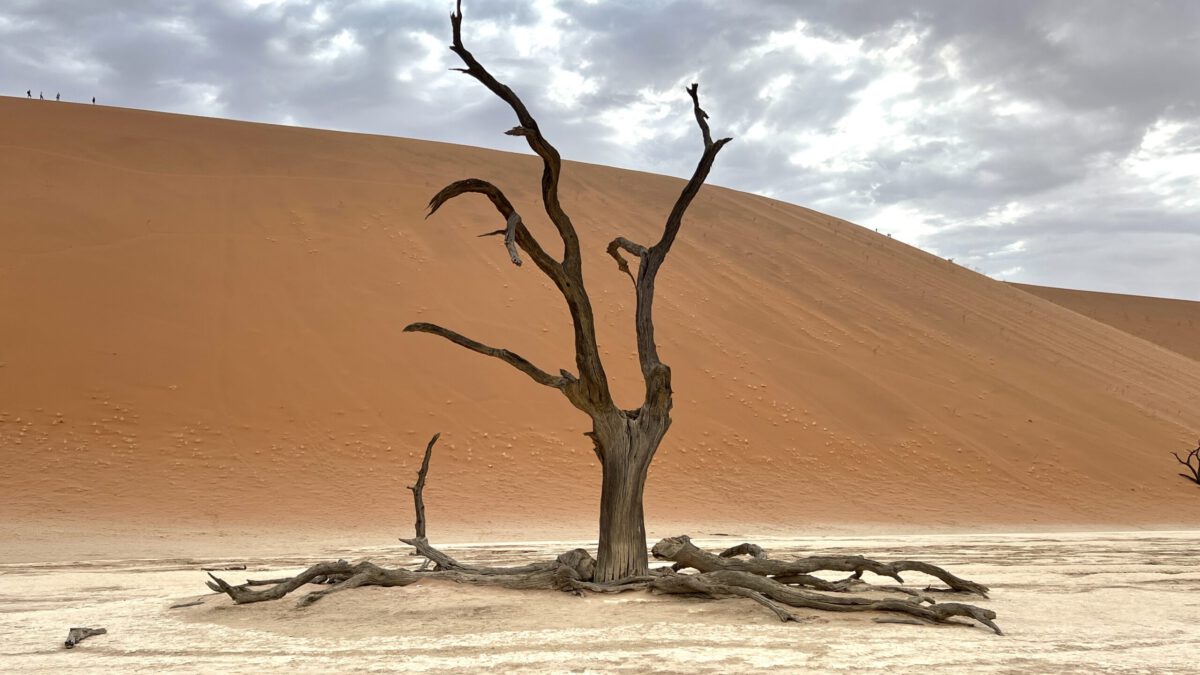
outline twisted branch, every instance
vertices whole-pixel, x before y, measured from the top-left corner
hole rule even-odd
[[[521,356],[506,349],[492,347],[466,337],[456,332],[431,323],[414,323],[404,327],[403,332],[421,332],[437,335],[472,351],[499,359],[519,370],[540,384],[562,390],[575,379],[565,371],[560,371],[560,376],[554,376],[538,368]]]
[[[1200,485],[1200,443],[1198,447],[1188,453],[1186,461],[1174,452],[1171,453],[1177,460],[1181,464],[1188,468],[1192,475],[1180,473],[1179,475]],[[1192,463],[1194,459],[1196,463],[1194,467]]]
[[[859,556],[817,556],[788,561],[776,560],[758,557],[747,560],[720,557],[697,548],[687,536],[680,536],[661,540],[654,547],[651,553],[657,558],[675,561],[681,569],[691,567],[703,573],[719,571],[745,572],[757,575],[777,577],[780,581],[801,575],[808,575],[817,571],[839,571],[852,573],[851,579],[859,579],[865,571],[888,577],[903,583],[900,573],[906,571],[917,571],[936,577],[956,591],[976,594],[986,598],[988,590],[986,586],[960,578],[939,567],[918,561],[899,561],[891,563],[883,563]]]
[[[450,200],[464,194],[475,193],[484,195],[491,201],[506,222],[505,228],[479,236],[504,235],[506,247],[513,263],[520,266],[522,261],[515,247],[518,246],[528,254],[538,268],[557,284],[563,280],[562,266],[544,250],[524,224],[520,216],[504,193],[492,183],[480,179],[470,178],[451,183],[438,192],[429,202],[427,218],[436,213],[441,206]]]
[[[533,258],[538,267],[553,280],[566,301],[573,322],[578,379],[571,378],[572,387],[562,389],[572,404],[591,415],[614,415],[619,413],[613,402],[597,343],[593,311],[583,283],[578,236],[569,218],[561,206],[558,195],[561,158],[558,152],[543,136],[536,121],[516,94],[487,71],[463,44],[461,31],[463,16],[460,0],[451,15],[452,35],[451,49],[467,67],[455,69],[473,77],[510,106],[518,118],[519,125],[505,133],[525,138],[529,146],[543,161],[542,194],[545,211],[563,239],[564,255],[561,263],[546,255],[535,255],[532,249],[542,251],[524,225],[511,219],[511,206],[506,199],[498,201],[499,190],[481,181],[474,184],[491,197],[506,219],[506,238],[510,238]],[[434,201],[440,203],[448,199],[435,197]]]
[[[645,406],[665,415],[670,409],[670,370],[660,361],[654,336],[653,313],[654,287],[657,274],[680,230],[684,214],[706,179],[719,152],[732,138],[723,138],[713,142],[707,121],[708,115],[700,106],[698,95],[698,84],[692,84],[687,91],[693,102],[693,110],[703,138],[704,149],[693,175],[685,185],[668,217],[660,240],[648,249],[641,249],[641,263],[635,284],[636,290],[635,320],[639,360],[647,390]],[[617,266],[628,273],[628,269],[619,258]],[[618,255],[610,243],[609,252],[615,259]]]
[[[640,258],[647,253],[646,247],[635,243],[623,237],[617,237],[608,244],[606,251],[616,261],[619,270],[627,274],[634,283],[636,289],[637,281],[631,272],[627,262],[621,254],[619,250],[623,249],[631,254]]]
[[[524,137],[530,147],[543,161],[544,168],[542,182],[543,200],[546,212],[558,230],[564,244],[564,264],[569,268],[578,268],[580,259],[578,237],[569,218],[562,208],[558,196],[558,187],[561,168],[561,158],[558,152],[542,135],[536,121],[520,99],[509,87],[500,82],[486,70],[464,46],[461,35],[462,13],[460,0],[451,16],[452,32],[451,50],[459,56],[468,67],[454,70],[470,75],[480,82],[512,108],[520,124],[506,133],[510,135]]]

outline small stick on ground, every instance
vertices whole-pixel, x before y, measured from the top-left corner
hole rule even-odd
[[[194,601],[179,603],[170,606],[169,609],[174,609],[183,608],[202,605],[204,604],[204,600],[196,600]]]
[[[213,567],[202,567],[201,571],[211,572],[214,571],[235,571],[246,570],[247,566],[244,564],[238,564],[234,565]]]
[[[69,631],[68,637],[64,643],[64,648],[71,649],[84,640],[93,636],[106,634],[107,630],[103,628],[72,627]]]

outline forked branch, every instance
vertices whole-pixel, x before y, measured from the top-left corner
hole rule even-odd
[[[558,187],[561,168],[561,158],[558,152],[542,135],[536,121],[520,99],[509,87],[500,82],[486,70],[465,47],[462,40],[461,27],[463,17],[460,0],[451,16],[452,30],[452,50],[459,56],[467,67],[456,70],[472,76],[510,106],[516,115],[520,125],[505,133],[511,135],[524,137],[530,147],[543,161],[544,168],[542,182],[543,200],[546,212],[557,229],[564,243],[564,264],[570,268],[578,268],[580,260],[578,237],[569,218],[562,208],[558,196]]]
[[[508,350],[489,346],[466,337],[456,332],[431,323],[414,323],[404,327],[404,332],[421,332],[437,335],[472,351],[499,359],[519,370],[540,384],[558,389],[562,389],[572,382],[573,378],[563,370],[559,376],[552,375],[536,367],[523,357]]]
[[[639,361],[647,389],[646,406],[670,406],[670,380],[669,371],[659,358],[654,334],[653,313],[654,287],[657,274],[680,230],[684,214],[706,179],[719,152],[732,139],[727,137],[713,142],[707,121],[708,115],[699,105],[698,84],[692,84],[687,91],[693,102],[693,111],[702,134],[704,149],[693,175],[686,184],[668,216],[662,236],[658,242],[641,254],[641,265],[635,282],[636,300],[635,320]],[[610,244],[610,256],[614,250]],[[619,268],[623,261],[618,259]]]
[[[1188,453],[1186,460],[1173,451],[1172,454],[1180,464],[1184,465],[1192,475],[1182,473],[1177,474],[1200,485],[1200,442],[1198,442],[1198,447]]]
[[[454,182],[440,190],[429,202],[427,218],[435,213],[443,204],[456,197],[466,194],[474,193],[486,196],[505,220],[505,228],[481,236],[504,234],[505,244],[513,264],[521,265],[521,260],[515,246],[526,252],[540,270],[557,283],[563,280],[563,271],[561,265],[545,251],[525,226],[520,216],[504,193],[492,183],[479,179],[472,178]]]
[[[620,252],[623,249],[632,255],[640,258],[646,255],[647,251],[646,247],[635,243],[623,237],[618,237],[608,244],[606,251],[617,263],[619,270],[627,274],[634,283],[636,288],[637,281],[631,271],[627,262]]]
[[[561,388],[573,405],[591,415],[612,415],[618,412],[612,398],[596,338],[594,314],[584,286],[578,236],[559,199],[560,155],[542,134],[536,121],[518,96],[507,86],[497,80],[466,48],[462,39],[462,2],[458,2],[451,16],[452,34],[452,49],[467,67],[456,70],[472,76],[509,105],[517,116],[518,126],[505,133],[525,138],[529,146],[543,161],[542,200],[547,214],[559,233],[564,245],[564,254],[561,263],[545,253],[522,222],[513,219],[512,205],[494,185],[478,180],[460,181],[444,189],[431,202],[431,212],[451,197],[467,192],[479,192],[489,196],[505,218],[506,243],[514,242],[532,258],[539,268],[553,280],[566,301],[574,329],[577,377],[566,375],[556,378],[521,367],[538,381]],[[517,259],[510,245],[510,258]]]

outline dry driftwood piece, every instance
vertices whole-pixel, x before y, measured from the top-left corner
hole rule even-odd
[[[106,634],[107,630],[103,628],[74,627],[69,630],[68,636],[63,646],[68,649],[72,649],[78,644],[89,637]]]
[[[244,564],[215,567],[202,567],[201,571],[211,572],[212,571],[233,571],[246,570],[247,566]]]

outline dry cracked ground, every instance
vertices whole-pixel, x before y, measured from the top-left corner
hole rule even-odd
[[[812,613],[804,624],[781,624],[766,610],[744,600],[700,601],[638,593],[580,598],[552,592],[518,592],[429,581],[400,589],[365,588],[331,596],[308,609],[296,610],[293,599],[240,607],[205,591],[199,567],[232,562],[217,558],[96,559],[65,561],[2,560],[0,575],[0,670],[25,673],[118,672],[326,672],[351,670],[377,672],[576,671],[727,673],[768,668],[830,672],[952,672],[1127,673],[1196,672],[1195,644],[1200,641],[1200,531],[1016,535],[959,535],[758,540],[777,558],[820,551],[860,552],[879,559],[915,558],[930,561],[992,586],[992,598],[981,603],[996,610],[1006,635],[1000,638],[979,627],[935,627],[874,623],[875,616]],[[380,563],[413,564],[404,546],[351,549],[331,546],[242,560],[248,571],[224,573],[227,578],[282,576],[321,559],[370,557]],[[579,542],[545,542],[533,544],[471,544],[444,548],[463,560],[501,564],[549,557]],[[69,626],[105,626],[109,632],[68,651],[61,647]],[[741,537],[697,538],[697,543],[718,549]],[[922,588],[927,579],[910,572],[909,585]],[[171,605],[195,600],[203,603],[173,610]]]

